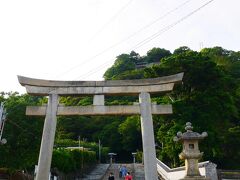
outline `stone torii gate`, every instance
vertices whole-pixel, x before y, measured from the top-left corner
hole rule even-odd
[[[28,106],[26,110],[26,115],[37,116],[45,116],[45,120],[42,137],[38,163],[38,170],[36,180],[47,180],[49,175],[51,163],[54,140],[55,136],[57,115],[126,115],[141,114],[141,126],[143,147],[145,179],[148,180],[152,180],[157,179],[157,172],[155,144],[152,118],[152,114],[172,114],[172,105],[157,105],[151,103],[150,94],[171,91],[173,88],[175,83],[182,81],[183,73],[173,75],[150,79],[128,80],[104,81],[59,81],[35,79],[21,76],[18,76],[19,83],[26,88],[27,92],[32,95],[45,96],[49,96],[48,102],[48,106]],[[129,105],[107,106],[104,105],[104,95],[134,95],[139,96],[139,104]],[[59,96],[86,96],[91,94],[93,97],[93,105],[89,106],[63,106],[58,104]]]

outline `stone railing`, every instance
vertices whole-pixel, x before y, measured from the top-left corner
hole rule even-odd
[[[159,160],[157,158],[157,169],[158,173],[163,179],[168,180],[178,180],[184,177],[185,175],[185,166],[180,167],[176,168],[170,168],[165,164]],[[218,180],[216,166],[217,168],[216,164],[210,162],[210,161],[206,161],[198,164],[199,166],[199,170],[201,175],[209,178],[212,180]]]

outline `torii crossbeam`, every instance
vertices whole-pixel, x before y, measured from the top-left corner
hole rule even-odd
[[[172,105],[157,105],[151,103],[150,94],[162,92],[172,91],[174,84],[182,81],[183,73],[173,75],[150,79],[128,80],[104,81],[59,81],[35,79],[21,76],[17,76],[21,85],[25,87],[28,93],[32,95],[49,96],[48,102],[47,106],[28,106],[25,114],[35,116],[46,116],[44,126],[40,151],[38,165],[38,170],[36,180],[44,180],[48,179],[51,164],[53,147],[56,128],[56,120],[57,115],[124,115],[141,114],[141,126],[143,146],[145,178],[147,180],[152,180],[157,179],[157,173],[156,156],[154,134],[153,129],[152,114],[172,114]],[[139,95],[139,104],[130,105],[108,106],[104,106],[104,95]],[[93,106],[63,106],[58,104],[59,96],[85,96],[88,95],[93,95]]]

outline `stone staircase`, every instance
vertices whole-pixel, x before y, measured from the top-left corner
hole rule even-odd
[[[134,166],[134,179],[139,180],[145,180],[145,178],[144,175],[145,177],[144,170],[144,165],[142,164],[135,163]]]
[[[109,164],[98,164],[90,173],[84,176],[85,177],[81,179],[83,180],[101,180],[104,176],[109,168]]]
[[[133,179],[136,180],[145,180],[144,167],[144,165],[142,164],[137,163],[133,164],[132,163],[130,164],[112,164],[109,168],[106,174],[101,180],[107,180],[110,173],[111,171],[114,174],[115,180],[122,180],[125,178],[119,178],[119,167],[121,166],[125,166],[127,167],[127,171],[128,171],[133,175]]]

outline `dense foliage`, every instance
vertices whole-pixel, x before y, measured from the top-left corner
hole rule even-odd
[[[184,72],[184,76],[183,83],[175,86],[173,91],[169,93],[156,95],[150,97],[158,104],[172,104],[174,113],[172,115],[154,116],[154,126],[157,154],[159,158],[172,167],[177,166],[181,164],[178,157],[181,150],[181,145],[173,142],[173,138],[178,131],[184,131],[185,122],[191,121],[195,131],[199,132],[208,131],[208,137],[200,143],[200,148],[204,153],[203,160],[210,160],[218,165],[218,168],[235,169],[240,169],[240,121],[239,117],[240,103],[240,52],[230,51],[220,47],[208,48],[203,49],[199,52],[194,51],[184,46],[177,49],[172,53],[167,50],[159,48],[154,48],[148,51],[145,56],[141,56],[137,53],[133,51],[128,54],[122,54],[117,57],[114,65],[105,72],[104,77],[107,80],[129,79],[152,78]],[[101,141],[101,145],[109,148],[102,148],[103,152],[103,162],[107,159],[106,153],[110,152],[114,152],[118,154],[116,160],[132,161],[132,152],[138,152],[137,160],[141,159],[142,146],[140,120],[139,116],[99,116],[95,117],[87,116],[82,117],[78,116],[72,116],[66,117],[60,116],[58,120],[55,147],[64,146],[78,146],[78,140],[80,136],[81,145],[88,146],[97,153],[98,149],[97,142]],[[0,146],[0,153],[4,155],[0,158],[0,166],[22,169],[26,169],[32,167],[37,161],[43,123],[44,118],[24,116],[26,105],[39,105],[46,102],[45,98],[34,97],[27,95],[20,95],[16,93],[2,93],[0,96],[0,102],[4,102],[8,113],[6,125],[3,136],[9,143]],[[67,105],[88,105],[92,104],[92,97],[62,97],[60,103]],[[106,97],[106,105],[125,104],[132,104],[138,100],[138,97]],[[70,156],[63,150],[56,150],[53,159],[58,159],[55,163],[60,164],[71,160]],[[79,165],[72,163],[72,167],[64,168],[63,163],[61,171],[73,170]],[[96,142],[93,146],[90,142]],[[137,66],[140,64],[144,64],[144,66]]]
[[[52,161],[52,165],[50,165],[54,168],[56,168],[60,171],[66,173],[82,170],[82,169],[86,167],[83,166],[89,166],[95,163],[96,163],[96,154],[94,151],[74,150],[70,150],[62,148],[58,148],[53,151]]]
[[[3,145],[0,145],[0,152],[1,156],[0,161],[0,166],[9,168],[14,169],[25,169],[33,168],[36,163],[38,159],[38,153],[40,146],[41,136],[43,125],[43,118],[35,117],[29,117],[25,116],[25,112],[26,106],[31,105],[37,105],[42,103],[43,99],[38,97],[34,97],[27,95],[20,95],[17,93],[1,93],[0,97],[0,101],[3,102],[7,111],[7,120],[4,127],[3,138],[7,138],[7,143]]]
[[[174,110],[174,114],[166,116],[154,116],[154,125],[156,136],[156,144],[158,144],[158,157],[171,166],[176,166],[180,164],[178,155],[181,150],[181,145],[173,143],[172,139],[179,130],[184,131],[184,124],[188,121],[193,122],[194,130],[199,132],[208,131],[209,137],[201,143],[201,150],[205,152],[204,159],[217,163],[219,168],[239,168],[240,158],[240,139],[238,138],[240,134],[239,117],[239,97],[240,88],[239,84],[240,74],[240,52],[229,51],[220,47],[208,48],[203,49],[199,52],[193,51],[189,48],[184,46],[177,49],[171,54],[167,53],[161,58],[162,53],[158,47],[148,51],[147,56],[140,57],[138,54],[138,61],[146,62],[146,59],[152,58],[153,53],[156,57],[159,51],[159,57],[158,61],[147,61],[150,62],[157,62],[153,65],[148,63],[144,69],[137,69],[129,70],[115,74],[109,74],[114,65],[107,70],[104,76],[107,79],[124,79],[147,78],[151,78],[174,74],[180,72],[184,72],[183,84],[176,86],[173,92],[162,95],[152,97],[152,101],[156,101],[159,104],[172,103]],[[129,63],[129,57],[124,63]],[[128,139],[127,133],[123,138]],[[117,61],[124,61],[117,57]],[[135,143],[133,140],[130,144]]]
[[[1,156],[0,161],[0,166],[8,168],[11,171],[18,170],[33,171],[36,164],[37,164],[41,140],[41,136],[43,127],[44,117],[30,117],[25,115],[26,110],[26,106],[31,105],[41,105],[46,103],[46,99],[38,97],[26,95],[27,94],[21,95],[17,93],[10,92],[12,93],[0,93],[0,102],[4,102],[4,105],[7,111],[7,117],[2,138],[7,138],[7,143],[3,145],[0,145],[0,152]],[[62,150],[54,150],[52,163],[52,167],[57,168],[61,171],[65,172],[74,171],[78,168],[83,169],[83,165],[85,167],[97,162],[96,161],[98,157],[99,147],[97,143],[91,142],[81,142],[81,146],[90,150],[82,151],[73,151],[61,149]],[[60,147],[79,146],[79,142],[72,139],[60,139],[56,138],[54,147]],[[109,151],[109,149],[105,147],[101,146],[101,157],[105,160]],[[79,162],[82,162],[81,166],[79,166]]]

